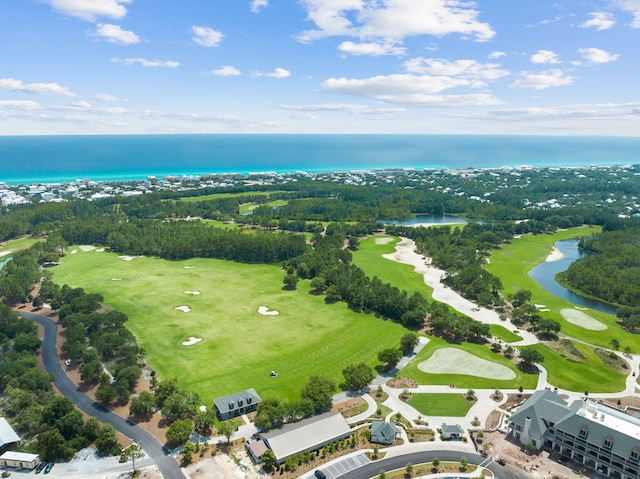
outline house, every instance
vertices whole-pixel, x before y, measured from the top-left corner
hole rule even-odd
[[[555,391],[546,390],[537,392],[526,401],[510,419],[509,431],[522,445],[529,444],[538,450],[544,448],[581,465],[577,468],[589,469],[615,479],[640,479],[640,420],[623,412],[587,399],[576,400],[569,404],[557,395]]]
[[[334,412],[328,412],[294,423],[290,423],[278,428],[259,435],[259,439],[251,443],[247,448],[254,461],[259,462],[262,454],[268,447],[274,454],[277,464],[283,463],[288,458],[304,452],[317,450],[332,442],[349,437],[351,433],[350,427],[341,414]]]
[[[0,453],[9,450],[15,450],[20,442],[20,438],[9,424],[3,416],[0,420]]]
[[[443,439],[448,440],[459,440],[464,436],[464,432],[463,428],[459,425],[455,424],[446,424],[442,423],[441,432]]]
[[[40,463],[40,459],[38,455],[34,454],[11,451],[5,451],[0,457],[0,464],[6,467],[11,467],[25,469],[33,469]]]
[[[393,444],[395,439],[396,427],[394,423],[387,422],[380,420],[373,420],[371,428],[371,436],[370,441],[373,443],[384,444],[388,445]]]
[[[261,401],[261,398],[253,388],[226,396],[214,399],[214,404],[218,417],[222,420],[228,419],[257,410],[256,409]]]

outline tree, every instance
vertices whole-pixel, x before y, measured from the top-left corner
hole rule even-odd
[[[299,280],[298,276],[294,274],[287,274],[283,280],[285,289],[291,290],[295,290],[297,288],[297,284]]]
[[[538,370],[535,366],[535,363],[542,363],[544,360],[544,356],[538,350],[531,347],[527,347],[525,348],[521,348],[519,353],[520,361],[519,366],[523,371],[528,372],[534,372]]]
[[[153,394],[147,391],[142,391],[139,395],[132,398],[130,404],[130,415],[135,416],[148,417],[152,415],[154,411],[156,406],[156,402],[155,398]]]
[[[196,431],[200,434],[204,436],[210,435],[213,426],[215,422],[215,417],[213,412],[207,409],[208,410],[198,410],[194,417],[194,426]]]
[[[265,468],[272,470],[273,470],[276,465],[276,459],[275,455],[271,449],[267,449],[263,454],[261,457],[262,460]]]
[[[332,405],[332,396],[336,389],[335,383],[326,377],[318,376],[312,376],[302,390],[301,395],[302,399],[307,399],[311,401],[313,405],[313,411],[316,415],[330,410]]]
[[[37,334],[33,333],[21,333],[16,336],[14,343],[14,350],[17,352],[28,351],[33,353],[39,349],[41,345],[41,341]]]
[[[613,338],[610,342],[611,347],[612,349],[617,351],[620,347],[620,343],[617,339]]]
[[[411,332],[405,334],[400,341],[400,346],[403,354],[406,355],[410,354],[419,343],[419,336],[415,333]]]
[[[414,470],[413,464],[412,463],[408,463],[405,468],[405,472],[406,472],[405,476],[410,478],[411,477],[412,477]]]
[[[103,368],[102,364],[98,358],[89,362],[84,363],[80,369],[81,380],[91,383],[95,383],[99,380],[101,375],[103,372]]]
[[[156,403],[158,407],[162,408],[166,399],[177,392],[178,392],[179,388],[178,383],[178,379],[175,377],[170,379],[159,382],[155,388],[154,392],[156,399]]]
[[[345,379],[345,383],[348,389],[352,391],[356,391],[361,389],[368,385],[372,381],[375,376],[371,368],[363,362],[358,364],[352,364],[346,367],[342,372]]]
[[[186,443],[189,439],[194,430],[191,421],[186,419],[184,420],[179,420],[172,423],[167,430],[166,436],[167,442],[173,445],[178,446]]]
[[[390,370],[394,368],[398,363],[402,357],[402,354],[400,350],[395,348],[386,348],[378,353],[378,359],[384,363],[386,370]]]
[[[191,463],[192,461],[192,456],[196,451],[196,447],[195,443],[191,442],[187,442],[182,449],[183,465],[187,465]]]
[[[227,421],[222,421],[218,427],[218,431],[221,435],[225,436],[228,444],[230,440],[230,439],[234,432],[235,432],[236,428],[231,422]]]
[[[100,384],[96,392],[96,399],[105,404],[108,404],[116,397],[117,393],[116,389],[112,386],[110,378],[108,374],[104,373],[100,379]]]
[[[466,470],[468,465],[468,461],[466,457],[464,456],[463,455],[460,459],[460,463],[462,471]]]
[[[313,289],[314,293],[322,293],[326,288],[326,283],[324,278],[319,276],[317,276],[311,280],[310,284]]]
[[[438,457],[437,456],[433,458],[432,464],[436,471],[440,464],[440,461]]]
[[[135,459],[139,459],[144,458],[145,454],[141,447],[137,443],[133,443],[122,450],[122,454],[121,457],[123,462],[127,462],[128,460],[132,460],[132,477],[136,476],[135,475]]]
[[[102,456],[113,456],[121,452],[122,448],[118,441],[115,428],[109,424],[100,425],[95,443],[97,453]]]
[[[529,290],[524,289],[520,289],[511,295],[509,298],[511,302],[514,307],[519,307],[526,303],[530,301],[533,293]]]

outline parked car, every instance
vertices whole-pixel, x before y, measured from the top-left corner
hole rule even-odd
[[[318,479],[326,479],[326,475],[320,470],[316,470],[314,473],[315,477]]]
[[[36,466],[35,470],[35,474],[39,474],[45,467],[47,463],[43,462],[41,462]]]
[[[503,466],[507,463],[506,462],[503,458],[500,458],[497,460],[498,464],[499,464]]]
[[[48,474],[54,465],[54,462],[48,462],[45,467],[44,470],[44,474]]]

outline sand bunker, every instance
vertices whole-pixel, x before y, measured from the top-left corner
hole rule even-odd
[[[196,344],[201,341],[202,341],[202,338],[197,338],[192,336],[186,341],[182,341],[181,345],[182,344],[184,346],[190,346]]]
[[[280,312],[273,310],[268,310],[270,309],[266,306],[260,306],[258,309],[258,313],[262,315],[266,315],[271,316],[280,314],[278,313]]]
[[[123,260],[126,261],[130,261],[136,258],[140,258],[143,256],[131,256],[128,255],[124,256],[118,256],[118,258]]]
[[[437,350],[428,360],[424,361],[417,366],[423,372],[434,374],[456,374],[476,376],[490,379],[509,380],[516,378],[516,373],[507,367],[494,362],[483,359],[460,349],[446,347]]]
[[[546,305],[542,304],[534,304],[535,308],[539,309],[538,310],[546,308]]]
[[[81,245],[83,246],[79,246],[79,249],[84,252],[87,252],[95,250],[95,246],[87,245]]]
[[[548,308],[541,308],[537,311],[543,312],[547,312],[552,311]]]
[[[375,244],[380,245],[382,245],[387,244],[393,242],[394,238],[390,237],[383,237],[379,238],[376,238],[375,240]]]
[[[194,269],[197,267],[193,266],[184,266],[184,269]]]
[[[563,253],[556,247],[554,247],[554,248],[551,253],[550,253],[546,259],[546,262],[553,262],[558,261],[564,258],[565,257]]]
[[[594,318],[584,313],[584,312],[575,310],[575,309],[566,308],[559,311],[564,319],[569,322],[576,325],[588,330],[599,331],[606,330],[607,326]]]
[[[96,251],[94,252],[104,252],[105,250],[105,248],[99,248],[94,250]]]
[[[71,251],[70,254],[77,254],[78,251],[75,249]]]
[[[191,311],[191,309],[190,307],[185,305],[186,306],[180,306],[173,308],[176,310],[182,311],[186,313]]]
[[[119,278],[115,277],[110,279],[113,281],[121,281],[122,279],[123,278]]]
[[[10,250],[8,251],[0,252],[0,258],[8,255],[12,253],[11,252]]]
[[[184,291],[185,294],[195,295],[199,295],[201,293],[198,291]]]

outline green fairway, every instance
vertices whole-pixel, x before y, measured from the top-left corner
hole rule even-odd
[[[288,200],[273,200],[275,201],[270,201],[266,203],[244,203],[239,206],[239,211],[242,215],[242,213],[250,213],[255,209],[260,206],[279,207],[284,206],[288,204]]]
[[[500,249],[492,252],[490,263],[484,266],[487,270],[500,278],[503,284],[505,294],[510,294],[520,289],[526,289],[532,292],[531,303],[543,305],[548,311],[539,312],[542,317],[558,321],[561,325],[561,332],[575,338],[604,347],[610,347],[611,339],[618,339],[622,349],[628,346],[633,353],[640,353],[640,341],[637,336],[626,331],[617,324],[617,319],[613,316],[590,309],[584,312],[607,326],[607,330],[599,331],[589,330],[566,321],[561,314],[561,310],[565,308],[574,308],[574,304],[558,297],[548,292],[526,273],[536,265],[544,261],[552,250],[555,242],[559,240],[587,236],[601,229],[594,227],[581,227],[557,232],[549,235],[524,235],[513,240],[511,244],[505,245]]]
[[[163,379],[178,376],[181,386],[199,393],[206,404],[215,397],[252,387],[263,397],[276,397],[288,400],[298,399],[299,391],[311,375],[326,375],[338,384],[343,381],[341,370],[349,364],[363,361],[372,366],[377,364],[376,355],[383,348],[396,347],[406,330],[393,322],[350,311],[344,303],[324,304],[324,297],[309,294],[309,283],[301,280],[296,291],[282,290],[284,272],[276,265],[251,265],[211,259],[196,259],[175,262],[143,257],[126,261],[109,252],[84,251],[73,246],[60,265],[52,269],[55,281],[102,294],[106,304],[128,314],[130,327],[147,353],[146,361]],[[263,305],[279,315],[260,315],[258,310]],[[181,346],[192,336],[203,340],[191,346]],[[182,306],[190,308],[189,313],[174,309]],[[270,378],[271,370],[278,372],[278,378]]]
[[[243,197],[258,196],[264,196],[269,197],[273,194],[282,193],[282,191],[268,191],[263,192],[257,191],[246,191],[248,192],[234,193],[220,193],[209,195],[186,197],[181,198],[177,201],[192,202],[214,200],[218,199],[231,198]]]
[[[422,351],[402,370],[401,375],[414,380],[423,385],[453,385],[457,388],[465,389],[469,388],[482,389],[514,389],[522,386],[526,389],[532,389],[536,387],[538,379],[538,374],[526,374],[520,371],[513,362],[501,355],[492,352],[484,345],[468,343],[454,344],[446,342],[443,338],[430,337],[430,341]],[[506,367],[513,371],[516,375],[514,379],[506,380],[492,379],[468,375],[454,374],[432,374],[420,370],[419,365],[431,357],[440,348],[454,348],[459,349],[485,360],[493,362]]]
[[[545,360],[541,365],[548,370],[548,382],[554,386],[566,390],[582,392],[586,390],[590,393],[610,393],[622,391],[625,387],[626,376],[614,370],[605,364],[594,352],[592,347],[577,342],[573,342],[574,347],[586,358],[581,362],[571,361],[558,353],[540,344],[532,346],[544,355]]]
[[[466,400],[463,394],[431,393],[426,394],[412,394],[414,395],[406,402],[425,416],[436,416],[465,417],[472,405],[472,403]]]
[[[0,245],[0,253],[13,252],[29,248],[29,247],[38,242],[43,240],[31,238],[21,238],[19,239],[12,240]]]
[[[490,334],[495,337],[500,339],[506,343],[511,343],[521,341],[523,338],[517,334],[500,325],[491,324],[489,328]]]

